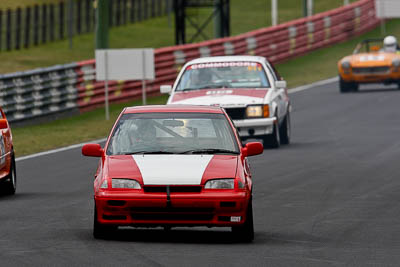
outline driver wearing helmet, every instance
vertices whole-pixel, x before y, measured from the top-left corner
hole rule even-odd
[[[154,142],[156,138],[156,129],[151,119],[139,119],[136,124],[137,128],[133,137],[135,142]]]
[[[387,36],[386,38],[385,36],[383,43],[383,47],[382,51],[384,52],[391,53],[396,53],[399,49],[398,43],[396,37],[392,36]]]
[[[210,85],[208,84],[212,83],[212,72],[208,69],[200,69],[196,71],[193,81],[193,85],[197,87],[199,86]]]

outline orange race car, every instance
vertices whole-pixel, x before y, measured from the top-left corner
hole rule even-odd
[[[15,193],[16,189],[16,167],[14,153],[13,148],[12,135],[10,127],[8,122],[2,109],[0,107],[0,170],[0,194],[11,195]]]
[[[384,39],[367,39],[358,44],[353,53],[353,55],[347,56],[341,59],[338,63],[340,92],[358,91],[359,87],[359,84],[366,83],[377,83],[390,84],[395,83],[400,87],[400,56],[398,48],[393,52],[386,52],[381,47]]]

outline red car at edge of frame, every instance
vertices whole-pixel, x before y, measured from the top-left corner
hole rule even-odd
[[[263,145],[258,142],[251,142],[243,146],[232,122],[224,109],[219,107],[201,106],[167,105],[169,106],[146,106],[125,108],[119,116],[103,149],[99,144],[87,144],[82,147],[82,155],[100,158],[94,182],[94,197],[95,205],[93,234],[96,239],[108,237],[117,230],[119,226],[148,227],[162,227],[167,228],[184,226],[231,227],[234,237],[242,241],[251,242],[254,237],[252,202],[252,180],[247,157],[263,153]]]
[[[0,193],[6,195],[11,195],[15,194],[16,190],[17,183],[16,172],[16,168],[14,152],[13,148],[12,135],[10,127],[5,115],[4,111],[0,108],[0,129],[1,133],[0,138]]]

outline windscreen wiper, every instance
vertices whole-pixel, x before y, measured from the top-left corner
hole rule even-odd
[[[199,88],[185,88],[181,90],[176,90],[178,91],[182,91],[182,92],[195,90],[199,90]]]
[[[131,152],[123,153],[123,155],[127,155],[140,154],[175,154],[174,152],[164,151],[134,151],[136,152]]]
[[[206,149],[195,149],[182,152],[179,154],[220,154],[218,153],[227,154],[240,154],[236,151],[235,151],[223,149],[208,148]]]
[[[200,87],[190,88],[185,88],[181,90],[178,91],[183,91],[183,92],[187,91],[198,90],[209,89],[226,88],[231,88],[230,86],[224,85],[219,85],[215,84],[217,85],[209,85]]]
[[[224,88],[230,88],[230,86],[225,85],[227,84],[223,84],[217,85],[219,84],[215,84],[213,85],[209,85],[198,88],[199,89],[209,89]]]

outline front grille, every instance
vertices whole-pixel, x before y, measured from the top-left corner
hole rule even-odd
[[[181,213],[185,212],[190,213],[210,213],[214,212],[214,208],[210,207],[131,207],[130,210],[132,212],[136,212],[157,213]]]
[[[208,221],[213,219],[213,214],[172,214],[168,213],[164,214],[155,214],[149,213],[151,214],[143,213],[134,213],[136,214],[131,214],[133,220],[149,220],[170,221]]]
[[[352,69],[353,73],[356,74],[361,74],[359,75],[368,74],[383,74],[389,72],[390,68],[391,67],[385,66],[381,66],[383,67],[356,67]]]
[[[173,185],[169,186],[170,193],[197,193],[201,192],[202,187],[200,186],[186,186]],[[145,193],[166,193],[167,191],[167,186],[144,186],[143,188]]]
[[[238,120],[245,119],[246,115],[246,108],[225,108],[225,110],[232,120]]]
[[[149,220],[186,221],[197,221],[212,220],[214,215],[214,208],[200,207],[138,207],[132,207],[130,210],[132,219],[137,220]]]

